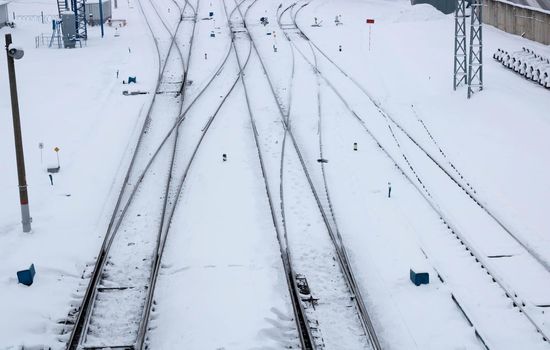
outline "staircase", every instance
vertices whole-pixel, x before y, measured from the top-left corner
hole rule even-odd
[[[69,10],[67,2],[67,0],[57,0],[57,4],[59,17],[61,20],[62,16],[62,13],[68,12]]]

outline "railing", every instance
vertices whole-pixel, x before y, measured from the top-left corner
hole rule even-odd
[[[35,48],[39,48],[43,47],[50,48],[48,47],[55,48],[62,48],[64,47],[63,42],[63,37],[60,35],[55,35],[54,34],[53,39],[51,34],[47,34],[41,33],[41,34],[35,37]]]
[[[12,12],[12,17],[14,21],[23,21],[34,22],[49,23],[53,20],[55,19],[59,19],[59,17],[56,13],[55,15],[51,14],[44,14],[42,11],[39,15],[29,14],[18,15],[14,12]]]

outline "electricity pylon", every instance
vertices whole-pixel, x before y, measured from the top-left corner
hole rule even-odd
[[[467,81],[468,87],[468,99],[476,90],[480,92],[483,88],[483,77],[482,54],[482,0],[472,0],[471,7],[471,18],[470,35],[469,54],[468,77]]]
[[[455,32],[454,55],[454,74],[453,85],[454,91],[462,83],[468,83],[467,76],[467,63],[466,40],[466,0],[457,0],[457,4],[455,12]]]

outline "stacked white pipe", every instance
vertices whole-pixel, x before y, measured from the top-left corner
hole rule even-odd
[[[521,51],[509,53],[505,50],[497,49],[493,56],[494,59],[502,63],[502,65],[512,70],[530,80],[537,82],[544,87],[550,89],[550,59],[537,54],[533,50],[523,47]]]

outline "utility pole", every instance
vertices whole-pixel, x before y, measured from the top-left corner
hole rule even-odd
[[[103,5],[102,0],[99,0],[99,8],[100,20],[101,36],[103,39],[104,35],[104,26],[103,9]]]
[[[31,232],[31,221],[27,188],[25,166],[21,130],[19,109],[16,83],[14,59],[19,59],[23,57],[23,50],[10,47],[12,40],[11,34],[5,34],[6,51],[10,88],[12,112],[14,133],[16,157],[20,200],[22,220],[23,232]]]

